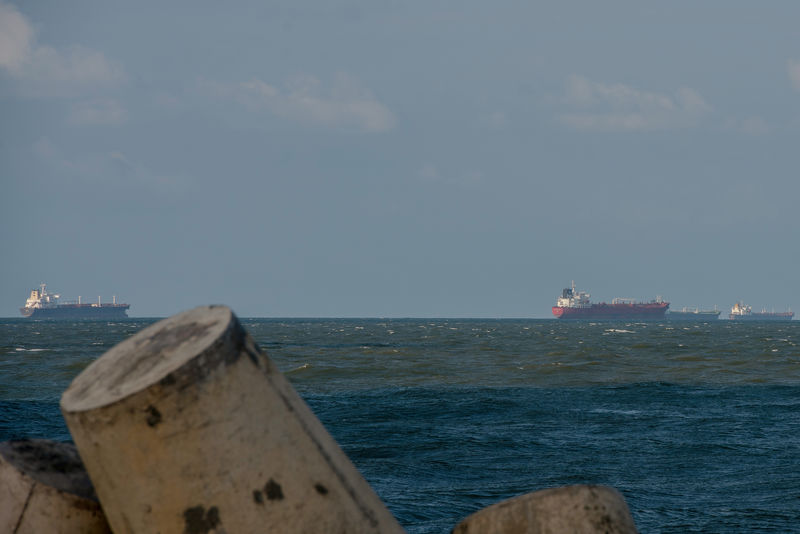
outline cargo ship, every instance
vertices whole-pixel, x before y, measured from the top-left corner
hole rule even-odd
[[[794,314],[791,310],[786,312],[768,312],[764,310],[760,312],[753,312],[751,306],[745,305],[738,301],[732,308],[729,317],[730,320],[743,321],[789,321],[793,319]]]
[[[714,310],[701,310],[698,308],[691,308],[684,307],[680,311],[672,310],[668,310],[665,317],[670,320],[704,321],[709,321],[718,320],[721,312],[715,308]]]
[[[39,289],[32,290],[24,306],[20,310],[22,315],[27,318],[40,319],[115,319],[126,318],[130,305],[125,303],[117,303],[114,296],[112,303],[102,303],[99,296],[97,303],[81,303],[80,296],[77,302],[59,302],[60,295],[47,292],[46,284],[42,283]]]
[[[614,298],[611,304],[603,302],[593,304],[590,300],[590,294],[582,291],[577,291],[573,280],[571,288],[564,288],[561,297],[557,299],[557,305],[552,307],[552,314],[559,319],[615,320],[656,320],[663,319],[670,304],[659,297],[649,302],[638,302],[633,299]]]

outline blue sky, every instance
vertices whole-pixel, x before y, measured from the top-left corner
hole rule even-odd
[[[200,304],[225,303],[241,316],[304,317],[547,317],[558,293],[573,280],[596,299],[665,297],[674,306],[730,307],[736,300],[776,310],[800,306],[797,277],[800,120],[800,5],[795,2],[531,2],[171,2],[0,2],[0,221],[1,227],[0,316],[16,317],[30,289],[44,281],[64,297],[129,301],[132,316],[165,316]]]

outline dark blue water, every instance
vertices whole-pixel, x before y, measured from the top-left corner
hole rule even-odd
[[[641,532],[800,532],[800,322],[736,324],[725,321],[709,324],[565,323],[549,320],[246,320],[242,322],[302,395],[404,527],[411,533],[445,533],[466,515],[500,500],[547,487],[578,483],[610,484],[623,493]],[[151,321],[104,323],[67,323],[0,320],[0,441],[23,436],[70,440],[57,406],[61,392],[89,362]]]

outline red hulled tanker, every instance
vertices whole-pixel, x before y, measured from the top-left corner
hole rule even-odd
[[[589,298],[591,294],[581,291],[576,291],[574,281],[571,288],[565,288],[557,301],[557,305],[552,307],[552,313],[556,318],[563,319],[610,320],[655,320],[664,319],[670,303],[663,301],[660,297],[650,302],[637,302],[632,299],[615,298],[610,304],[605,302],[591,303]]]

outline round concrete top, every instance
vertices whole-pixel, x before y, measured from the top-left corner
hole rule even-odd
[[[61,398],[61,409],[67,412],[78,412],[106,406],[145,389],[163,379],[209,349],[229,329],[239,324],[231,310],[224,306],[203,306],[170,317],[148,327],[113,347],[90,365],[72,382]]]

